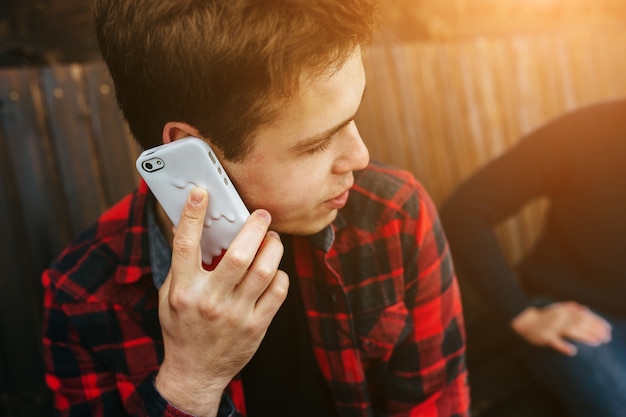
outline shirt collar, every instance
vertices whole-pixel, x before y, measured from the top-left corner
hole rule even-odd
[[[155,207],[155,203],[154,199],[149,199],[146,205],[147,228],[149,252],[153,281],[157,290],[161,287],[165,280],[169,271],[171,263],[171,248],[160,228],[156,219]],[[311,244],[325,252],[329,251],[333,244],[335,239],[335,230],[340,230],[345,227],[346,222],[340,211],[334,222],[317,233],[307,237]]]
[[[148,249],[148,237],[146,231],[146,206],[149,194],[149,190],[145,182],[140,181],[138,188],[102,215],[99,221],[103,223],[109,222],[124,221],[126,225],[121,235],[117,236],[111,244],[115,245],[119,244],[123,246],[119,250],[119,263],[114,280],[121,284],[132,284],[137,282],[145,275],[151,273]]]
[[[341,209],[338,213],[334,221],[319,232],[313,235],[307,236],[307,239],[312,245],[325,252],[329,251],[333,245],[335,240],[336,234],[347,226],[347,221]]]
[[[151,198],[146,208],[148,241],[153,281],[157,289],[161,287],[167,276],[171,263],[171,249],[165,237],[160,228],[156,219],[155,208],[155,202]]]

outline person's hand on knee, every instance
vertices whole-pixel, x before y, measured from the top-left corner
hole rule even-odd
[[[541,308],[535,307],[529,307],[516,316],[511,323],[513,329],[528,342],[533,345],[550,347],[561,353],[570,356],[576,355],[577,349],[570,341],[579,342],[594,346],[609,342],[611,338],[611,326],[607,321],[593,312],[586,306],[572,301],[568,302],[557,302]]]

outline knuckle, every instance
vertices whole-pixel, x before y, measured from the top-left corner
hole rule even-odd
[[[176,233],[173,239],[173,245],[181,254],[190,253],[194,251],[197,245],[194,239],[187,235],[183,233]]]
[[[195,223],[204,219],[204,213],[203,208],[186,205],[182,212],[181,221],[185,221]]]
[[[269,282],[273,279],[276,274],[276,270],[268,267],[259,267],[255,272],[260,282],[264,284]]]
[[[282,271],[278,271],[274,279],[278,282],[271,289],[271,293],[277,300],[281,301],[285,299],[287,295],[290,286],[290,282],[287,274]]]
[[[169,292],[168,297],[168,301],[171,308],[175,311],[180,311],[184,310],[188,308],[190,304],[188,296],[186,295],[184,291],[174,289]]]
[[[222,309],[219,305],[208,300],[204,300],[199,307],[200,311],[200,315],[207,320],[214,320],[221,317],[226,317],[224,316],[228,313]]]
[[[226,309],[219,312],[221,321],[230,329],[237,332],[243,339],[253,339],[259,336],[259,330],[258,323],[251,318],[241,314],[241,311],[235,311],[231,309]]]
[[[279,301],[281,302],[285,300],[287,296],[288,290],[288,285],[284,285],[286,286],[280,286],[273,289],[272,292],[273,296]]]
[[[251,260],[248,255],[241,251],[231,247],[232,249],[221,261],[231,270],[238,270],[247,269],[251,262]]]
[[[251,336],[255,335],[258,333],[258,329],[259,327],[256,321],[252,320],[243,320],[239,322],[244,335]]]
[[[284,253],[284,247],[283,243],[278,239],[280,238],[266,238],[264,242],[264,245],[269,248],[268,250],[275,256],[280,260],[280,259]]]

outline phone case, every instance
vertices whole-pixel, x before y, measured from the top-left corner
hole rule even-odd
[[[192,188],[196,186],[206,189],[209,195],[209,202],[205,218],[201,241],[202,257],[203,262],[210,265],[214,257],[226,250],[249,216],[249,212],[240,197],[209,144],[199,138],[188,137],[149,149],[141,153],[136,162],[136,168],[174,225],[178,224],[184,205]]]

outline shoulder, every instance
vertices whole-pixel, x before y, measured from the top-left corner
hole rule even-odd
[[[371,162],[365,169],[355,174],[355,183],[349,200],[343,213],[349,223],[359,222],[363,229],[371,229],[393,220],[402,219],[409,221],[421,220],[424,216],[433,215],[434,206],[428,193],[419,181],[408,171],[400,169],[378,162]]]
[[[138,274],[142,263],[138,261],[137,252],[141,247],[147,245],[141,240],[146,239],[143,213],[147,199],[147,193],[137,190],[121,200],[102,214],[97,221],[70,243],[43,274],[43,285],[57,294],[60,302],[68,301],[85,301],[94,297],[112,278],[117,277],[120,268],[126,268],[125,277],[133,274],[133,268]]]

